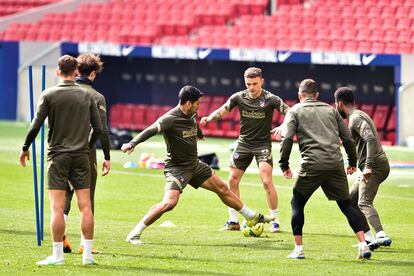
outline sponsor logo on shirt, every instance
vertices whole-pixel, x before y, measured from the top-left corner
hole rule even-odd
[[[183,130],[183,138],[187,138],[197,136],[197,128],[193,128],[190,130]]]
[[[248,111],[242,110],[242,117],[252,118],[257,119],[264,119],[265,117],[265,112]]]

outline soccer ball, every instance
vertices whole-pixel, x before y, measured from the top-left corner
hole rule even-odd
[[[249,227],[245,221],[242,224],[242,232],[245,237],[258,237],[263,233],[264,227],[263,223],[258,223],[255,225],[251,227]]]

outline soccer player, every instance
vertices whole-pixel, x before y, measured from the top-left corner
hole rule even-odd
[[[28,131],[20,156],[20,165],[25,166],[30,157],[29,147],[37,135],[42,124],[47,116],[49,125],[48,138],[48,186],[51,209],[51,227],[53,243],[53,254],[44,260],[37,262],[38,265],[64,265],[63,244],[63,238],[65,226],[64,217],[65,196],[69,181],[75,190],[78,204],[81,214],[81,226],[85,248],[82,255],[83,265],[92,265],[96,263],[92,255],[94,224],[94,220],[91,208],[89,183],[88,179],[89,173],[89,149],[93,146],[101,131],[99,115],[96,105],[91,96],[75,83],[78,63],[76,59],[68,55],[64,55],[58,61],[57,75],[62,79],[59,84],[46,90],[41,94],[35,116]],[[89,140],[91,125],[92,129],[90,141]]]
[[[254,157],[258,166],[261,179],[265,190],[270,213],[275,219],[271,225],[270,232],[275,232],[279,231],[278,207],[278,196],[272,181],[273,160],[272,155],[271,135],[272,127],[272,121],[273,113],[275,109],[281,114],[285,114],[289,108],[279,97],[262,88],[264,81],[261,68],[250,67],[244,73],[245,84],[247,89],[233,94],[223,106],[213,112],[207,117],[201,119],[200,124],[204,125],[211,121],[220,120],[236,106],[238,106],[240,113],[240,134],[230,162],[230,172],[228,183],[230,190],[237,195],[240,196],[239,184],[245,171],[252,161]],[[229,219],[221,230],[239,230],[238,213],[235,209],[229,208]]]
[[[376,128],[373,121],[366,113],[355,108],[355,102],[353,90],[347,87],[342,87],[337,89],[334,95],[337,109],[344,119],[349,118],[349,128],[356,144],[358,159],[358,167],[362,173],[360,177],[356,180],[350,190],[350,195],[355,210],[360,216],[365,234],[365,238],[371,249],[375,249],[381,246],[390,246],[392,241],[383,230],[379,215],[373,204],[374,199],[381,183],[388,177],[390,170],[388,159],[381,145]],[[376,238],[371,232],[368,223],[372,226],[376,233]]]
[[[235,209],[246,218],[248,226],[252,226],[259,222],[270,222],[275,218],[270,216],[265,216],[248,208],[234,193],[229,190],[225,184],[214,172],[209,166],[197,158],[197,140],[204,137],[196,121],[197,111],[201,102],[202,93],[196,88],[192,86],[184,86],[179,93],[179,104],[162,116],[154,123],[144,130],[128,143],[122,145],[121,151],[131,153],[138,144],[159,133],[163,133],[164,138],[167,148],[167,156],[165,162],[165,171],[166,183],[164,197],[161,202],[153,206],[143,218],[127,236],[126,241],[136,245],[142,244],[141,235],[144,230],[158,219],[165,213],[173,209],[178,202],[180,195],[186,186],[188,184],[197,189],[201,187],[217,194],[224,204]]]
[[[305,79],[300,83],[298,95],[301,102],[291,107],[287,114],[283,123],[282,139],[280,151],[281,155],[279,163],[285,177],[292,178],[292,172],[289,166],[289,158],[292,147],[294,134],[296,134],[302,159],[297,179],[293,189],[293,197],[291,201],[292,211],[292,217],[291,221],[295,244],[295,248],[288,258],[302,259],[305,257],[302,244],[302,231],[304,223],[304,207],[315,190],[320,186],[329,200],[335,200],[340,209],[347,219],[358,239],[358,259],[369,259],[371,255],[370,249],[365,241],[360,220],[352,207],[349,195],[347,178],[344,169],[343,159],[340,147],[340,138],[347,154],[349,162],[346,173],[351,174],[356,171],[356,150],[351,134],[346,126],[337,110],[327,104],[317,100],[319,95],[316,81],[309,79]]]
[[[108,175],[110,168],[110,153],[109,132],[107,127],[106,104],[105,97],[93,88],[93,83],[96,77],[103,70],[103,63],[98,55],[91,54],[82,54],[77,58],[79,75],[74,82],[84,88],[87,93],[90,93],[98,108],[101,122],[102,130],[100,137],[99,137],[104,155],[104,160],[102,166],[102,176]],[[89,182],[90,180],[90,193],[92,213],[94,213],[94,198],[97,179],[97,164],[96,147],[94,144],[89,153],[90,173]],[[71,206],[71,202],[74,192],[69,186],[66,195],[66,199],[64,213],[66,227],[68,222],[68,217]],[[69,254],[72,250],[72,246],[66,233],[63,240],[64,244],[64,252]],[[79,248],[79,253],[83,252],[84,247],[82,243],[83,239],[81,236],[81,244]],[[96,254],[98,251],[93,247],[92,253]]]

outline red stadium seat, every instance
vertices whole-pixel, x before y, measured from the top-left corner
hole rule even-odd
[[[385,125],[388,115],[390,109],[388,105],[377,105],[375,112],[372,118],[375,125],[378,130],[383,130],[385,127]]]

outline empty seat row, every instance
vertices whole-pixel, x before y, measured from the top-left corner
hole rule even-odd
[[[162,115],[172,108],[172,106],[133,104],[125,104],[119,103],[111,106],[110,113],[110,123],[111,127],[134,130],[140,131],[152,124]],[[358,108],[368,114],[373,120],[377,128],[381,141],[388,141],[392,144],[395,144],[396,119],[396,107],[387,105],[361,104]],[[216,122],[211,122],[202,128],[205,135],[212,136],[235,138],[239,135],[240,123],[240,114],[238,108],[236,107],[220,121]],[[227,99],[227,96],[205,96],[198,112],[198,118],[206,116],[224,104]],[[274,112],[272,122],[275,127],[283,123],[284,115]],[[285,100],[286,104],[293,106],[298,100]]]

